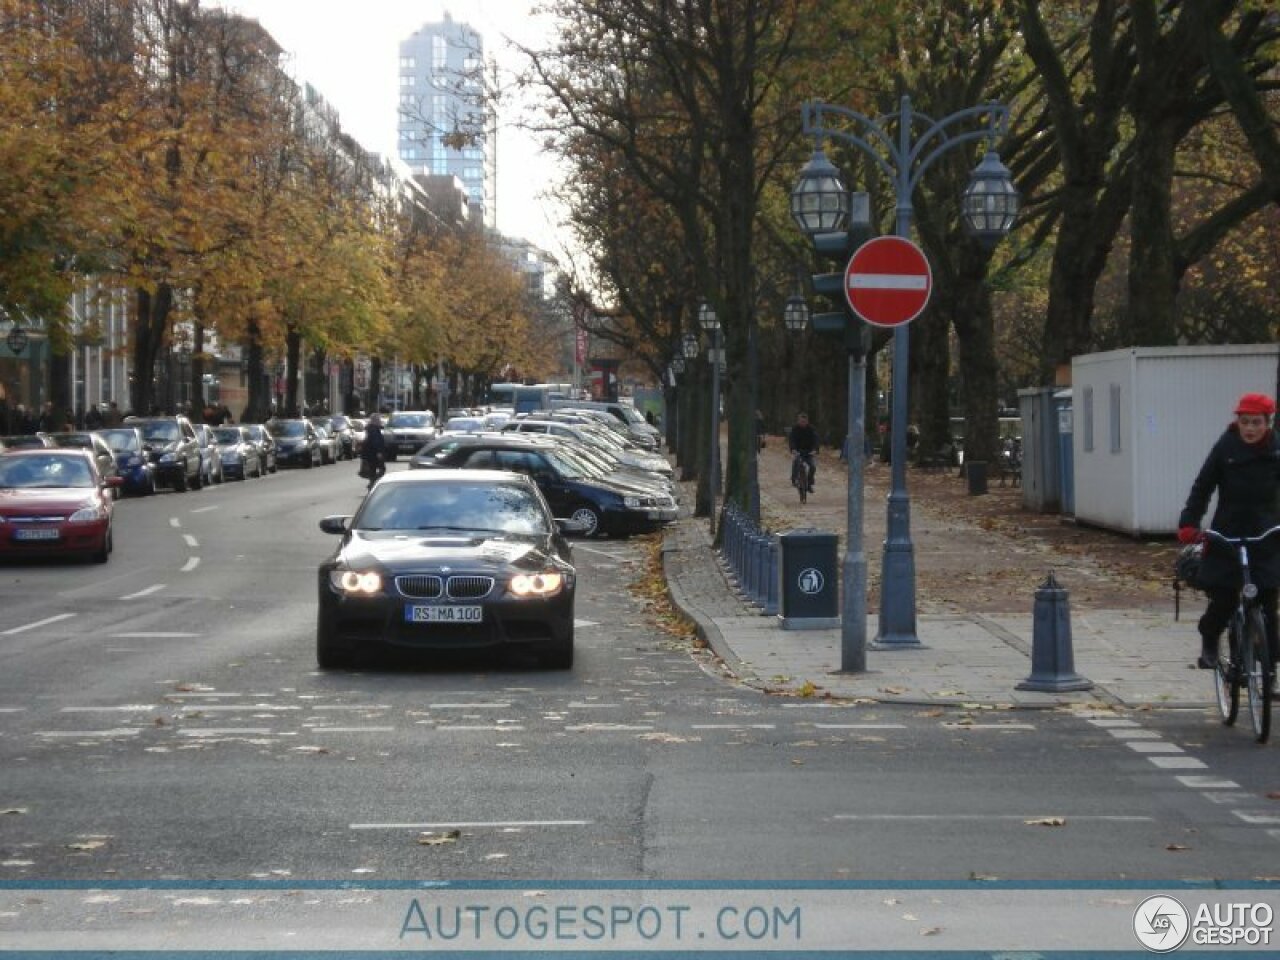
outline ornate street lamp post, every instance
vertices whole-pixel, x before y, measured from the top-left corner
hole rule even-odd
[[[994,151],[993,143],[1007,124],[1008,108],[992,103],[961,110],[936,121],[912,109],[909,97],[903,96],[897,113],[875,119],[846,108],[819,103],[806,103],[803,108],[803,131],[815,139],[815,151],[800,175],[790,198],[793,218],[821,254],[852,256],[853,240],[846,232],[855,205],[838,172],[827,160],[822,148],[825,137],[849,144],[869,156],[894,186],[896,209],[895,235],[909,238],[913,210],[912,196],[923,174],[935,159],[957,146],[987,138],[989,151],[972,173],[962,201],[966,228],[984,245],[994,244],[1010,230],[1020,203],[1010,175]],[[909,363],[909,326],[904,323],[894,327],[891,454],[892,474],[882,572],[878,645],[892,647],[919,646],[916,628],[915,570],[906,486],[907,386]],[[844,577],[842,670],[865,670],[865,605],[865,564],[861,548],[861,472],[864,452],[863,397],[865,370],[865,328],[849,309],[842,315],[815,316],[815,329],[843,330],[850,353],[849,530]],[[830,274],[837,281],[814,285],[820,293],[843,293],[843,275]],[[827,118],[835,118],[842,126],[830,127]]]

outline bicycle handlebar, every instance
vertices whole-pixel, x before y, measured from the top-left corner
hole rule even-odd
[[[1227,537],[1207,527],[1202,533],[1207,537],[1218,541],[1230,546],[1237,546],[1257,543],[1280,531],[1280,525],[1276,525],[1256,537]]]

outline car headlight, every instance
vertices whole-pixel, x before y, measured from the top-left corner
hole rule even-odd
[[[655,503],[652,497],[633,496],[629,495],[624,497],[624,505],[629,508],[637,509],[655,506]]]
[[[106,511],[104,507],[94,505],[82,508],[76,511],[68,518],[68,522],[75,523],[84,523],[98,521],[106,518]]]
[[[549,571],[533,574],[519,574],[512,578],[510,585],[510,589],[513,594],[520,597],[544,597],[554,595],[560,591],[563,585],[563,576],[558,572]]]
[[[382,591],[382,579],[380,574],[375,571],[333,570],[330,574],[330,581],[333,588],[345,594],[352,595],[373,595]]]

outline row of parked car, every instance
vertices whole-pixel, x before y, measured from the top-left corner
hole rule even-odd
[[[89,431],[47,432],[0,437],[0,557],[76,555],[105,563],[112,550],[113,502],[121,494],[150,495],[165,487],[182,492],[225,481],[259,478],[289,463],[308,468],[356,456],[363,441],[363,421],[344,416],[274,419],[265,424],[204,425],[182,416],[127,417],[120,425]]]

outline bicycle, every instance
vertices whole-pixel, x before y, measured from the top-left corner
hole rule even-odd
[[[1257,743],[1266,743],[1270,734],[1272,689],[1276,666],[1272,662],[1257,586],[1252,581],[1247,548],[1280,531],[1278,524],[1259,536],[1230,538],[1208,528],[1204,532],[1205,536],[1237,551],[1242,578],[1237,606],[1224,637],[1220,639],[1219,654],[1214,672],[1215,694],[1224,725],[1233,725],[1238,715],[1240,687],[1246,686],[1253,729]]]
[[[797,488],[801,504],[806,503],[808,493],[812,488],[814,476],[814,466],[811,460],[811,454],[796,452],[793,459],[791,474],[791,484]]]

